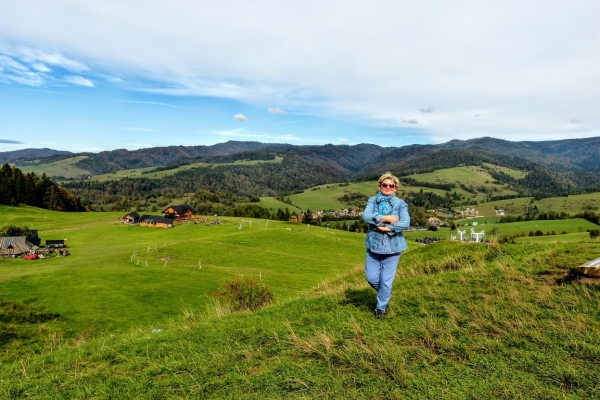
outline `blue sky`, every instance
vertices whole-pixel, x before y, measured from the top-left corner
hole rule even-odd
[[[232,140],[301,144],[347,144],[370,143],[386,146],[435,143],[488,136],[517,141],[591,137],[600,135],[600,29],[596,19],[600,9],[598,1],[495,1],[485,2],[465,0],[459,3],[436,0],[420,2],[390,1],[363,2],[323,1],[157,1],[150,3],[134,0],[93,2],[68,0],[0,1],[0,151],[47,147],[78,152],[174,145],[210,145]]]

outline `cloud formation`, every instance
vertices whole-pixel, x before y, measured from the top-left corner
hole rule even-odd
[[[17,141],[12,140],[0,139],[0,143],[13,144],[23,144],[23,142]]]
[[[64,82],[68,82],[76,85],[90,87],[94,87],[94,83],[90,80],[81,76],[68,76],[64,78]]]
[[[244,114],[238,113],[239,114],[235,114],[233,118],[234,119],[241,122],[247,122],[248,120],[248,119]]]
[[[111,85],[141,96],[135,100],[168,103],[164,96],[180,99],[207,98],[239,102],[219,115],[226,131],[236,110],[253,108],[252,125],[256,124],[266,108],[271,115],[288,115],[337,124],[327,138],[333,142],[341,134],[352,142],[365,141],[364,132],[371,128],[380,128],[421,143],[490,136],[513,140],[545,140],[572,137],[574,129],[583,125],[568,123],[575,116],[586,124],[578,133],[589,136],[600,135],[600,68],[600,46],[589,45],[600,36],[600,25],[596,21],[600,6],[596,0],[573,0],[491,1],[483,8],[478,0],[465,0],[458,4],[440,0],[407,3],[388,0],[371,4],[309,0],[301,4],[282,2],[234,2],[226,0],[201,4],[192,0],[148,4],[139,0],[128,0],[98,8],[73,0],[62,0],[60,8],[45,0],[4,3],[0,22],[0,84],[40,87],[67,85],[89,87]],[[365,128],[351,137],[344,132],[349,126]],[[307,122],[300,134],[307,138],[313,127]],[[32,19],[31,9],[45,17]],[[233,120],[248,121],[241,113]],[[322,140],[324,136],[313,133],[313,140]],[[142,8],[145,18],[136,18]]]
[[[276,115],[287,115],[287,112],[283,110],[276,108],[269,108],[268,111],[269,114]]]

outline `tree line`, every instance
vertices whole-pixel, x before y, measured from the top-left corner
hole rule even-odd
[[[6,163],[0,169],[0,204],[7,205],[13,205],[24,204],[41,208],[58,211],[85,211],[78,198],[51,180],[44,173],[40,179],[34,172],[24,174],[18,167],[12,167]]]

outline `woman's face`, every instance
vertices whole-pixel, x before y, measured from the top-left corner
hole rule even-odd
[[[393,180],[388,178],[389,179],[385,179],[379,184],[379,188],[381,192],[384,196],[388,196],[393,194],[395,193],[397,189],[394,181]]]

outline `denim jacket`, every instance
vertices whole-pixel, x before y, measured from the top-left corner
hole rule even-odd
[[[369,199],[366,207],[363,213],[362,218],[369,226],[365,242],[365,247],[370,250],[376,249],[381,241],[381,235],[388,235],[390,239],[391,250],[396,253],[401,253],[408,247],[402,232],[410,226],[410,218],[408,212],[408,206],[406,202],[394,196],[391,201],[393,209],[391,214],[399,219],[396,223],[390,224],[380,222],[383,215],[379,215],[378,206],[376,201],[377,197],[374,196]],[[378,226],[383,226],[387,226],[392,230],[389,232],[380,232],[373,230]]]

